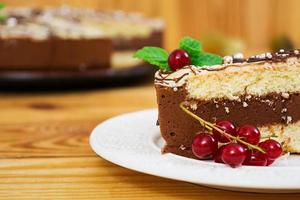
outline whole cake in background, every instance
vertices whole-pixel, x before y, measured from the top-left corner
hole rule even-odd
[[[243,164],[248,165],[264,166],[272,164],[283,152],[300,153],[300,50],[283,50],[273,53],[269,52],[246,58],[240,53],[224,57],[204,52],[200,42],[190,37],[185,37],[180,42],[179,48],[168,54],[165,50],[155,47],[145,47],[136,52],[135,57],[143,59],[160,68],[155,75],[155,84],[159,114],[158,118],[161,134],[166,143],[161,152],[174,154],[197,159],[213,159],[217,162],[223,162],[233,167]]]
[[[23,69],[36,70],[61,69],[78,70],[95,69],[114,67],[129,67],[141,64],[141,61],[132,58],[133,51],[146,45],[150,45],[161,46],[164,26],[162,20],[148,18],[138,13],[127,13],[120,11],[102,11],[90,9],[63,6],[56,8],[48,8],[42,9],[25,7],[15,8],[5,8],[2,13],[3,17],[0,23],[0,69]]]

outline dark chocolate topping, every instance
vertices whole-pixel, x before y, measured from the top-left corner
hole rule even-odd
[[[291,50],[285,50],[281,49],[280,51],[273,53],[266,53],[253,56],[249,57],[249,58],[242,61],[240,62],[245,62],[249,63],[265,61],[274,62],[285,62],[288,58],[295,57],[300,58],[300,51],[299,49]],[[234,64],[235,63],[239,63],[239,61],[233,59]]]

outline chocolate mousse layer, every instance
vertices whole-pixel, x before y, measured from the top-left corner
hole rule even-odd
[[[158,121],[160,126],[162,137],[166,140],[166,145],[162,151],[166,153],[170,152],[179,155],[194,158],[191,148],[192,139],[198,131],[205,131],[198,121],[189,116],[180,109],[179,104],[184,101],[187,107],[196,114],[205,120],[212,122],[223,119],[230,120],[234,122],[236,126],[247,124],[252,124],[258,126],[266,126],[276,124],[284,124],[286,125],[297,122],[300,118],[300,93],[279,93],[281,94],[271,93],[260,97],[256,96],[242,96],[239,100],[217,99],[212,99],[209,101],[201,101],[187,100],[185,87],[180,87],[175,89],[171,87],[167,87],[156,84],[157,99],[159,112],[159,116]]]
[[[110,58],[112,51],[112,44],[110,40],[104,38],[96,39],[85,39],[77,40],[71,39],[67,40],[58,38],[50,38],[46,40],[36,40],[28,38],[20,38],[16,39],[0,39],[0,68],[12,70],[21,68],[28,69],[69,69],[76,70],[98,68],[108,68],[110,65]]]
[[[114,52],[123,53],[137,49],[147,45],[162,46],[162,36],[164,25],[161,20],[146,17],[140,14],[134,13],[127,13],[120,11],[105,11],[90,9],[61,6],[63,7],[41,9],[28,7],[12,8],[5,8],[5,19],[0,21],[0,69],[11,70],[27,69],[32,70],[49,70],[53,69],[58,70],[74,70],[99,69],[113,67],[112,57]]]

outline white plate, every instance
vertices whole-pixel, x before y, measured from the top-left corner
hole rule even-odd
[[[111,162],[126,168],[153,175],[183,181],[204,185],[212,187],[230,190],[254,192],[268,192],[277,193],[300,192],[300,156],[295,155],[287,157],[283,157],[277,161],[270,167],[260,167],[244,166],[233,169],[225,165],[216,163],[209,161],[201,161],[187,158],[171,154],[161,154],[161,147],[165,144],[160,135],[159,127],[156,126],[157,115],[157,110],[153,109],[121,115],[108,120],[99,125],[94,129],[90,138],[90,143],[94,151],[103,158]]]

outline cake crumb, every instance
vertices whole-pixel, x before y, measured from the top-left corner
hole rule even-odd
[[[281,113],[286,113],[287,112],[287,108],[283,108],[281,111]]]
[[[245,98],[247,99],[251,99],[252,96],[251,95],[247,95]]]
[[[186,150],[186,147],[185,146],[181,144],[179,147],[180,150]]]
[[[232,56],[234,58],[232,59],[240,60],[244,59],[244,55],[241,53],[237,53]]]
[[[190,106],[191,109],[193,110],[197,110],[197,103],[191,103]]]
[[[243,106],[244,108],[248,107],[248,103],[247,102],[243,102]]]
[[[286,123],[288,124],[292,122],[292,117],[291,116],[287,116],[287,122]]]
[[[230,111],[228,107],[224,107],[226,113],[229,113]]]
[[[289,94],[284,92],[281,94],[282,97],[288,99],[289,98]]]

